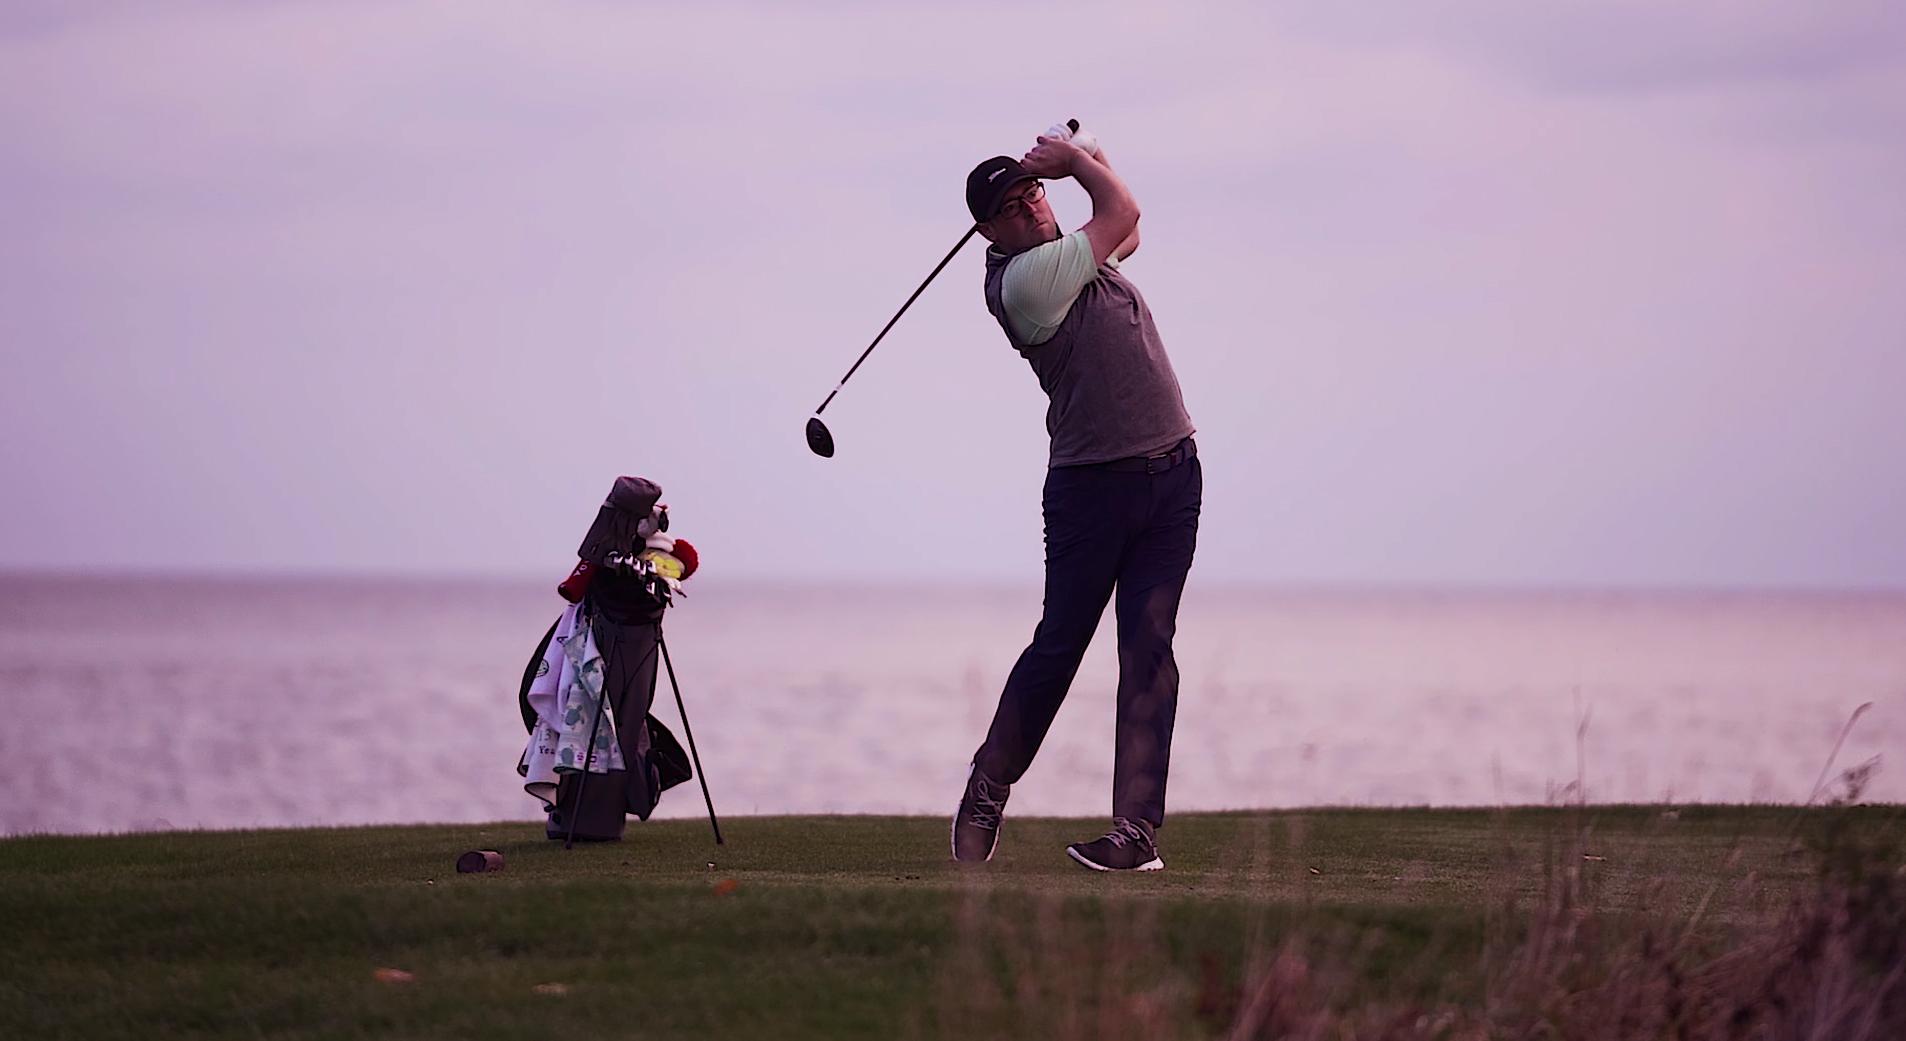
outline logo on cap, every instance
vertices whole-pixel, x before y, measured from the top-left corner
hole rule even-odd
[[[990,183],[996,179],[996,178],[1007,171],[1003,168],[996,170],[987,177],[987,182]]]

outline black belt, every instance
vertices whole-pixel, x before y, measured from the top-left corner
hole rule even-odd
[[[1114,472],[1129,472],[1153,475],[1163,473],[1196,457],[1196,445],[1192,438],[1188,437],[1166,452],[1150,456],[1137,456],[1100,463],[1083,465],[1079,468]]]

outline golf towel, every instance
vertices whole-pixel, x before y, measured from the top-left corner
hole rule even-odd
[[[554,806],[559,773],[580,771],[586,759],[592,774],[626,769],[611,712],[602,711],[604,664],[583,604],[566,608],[533,679],[526,699],[538,717],[517,769],[525,779],[525,790],[548,806]],[[587,751],[593,729],[595,740],[594,753]]]

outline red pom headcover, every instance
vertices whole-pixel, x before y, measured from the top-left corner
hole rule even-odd
[[[699,556],[692,544],[683,539],[675,539],[671,554],[681,561],[683,566],[682,580],[686,580],[694,574],[699,565]]]
[[[585,560],[580,562],[570,574],[558,587],[559,594],[569,603],[578,603],[584,598],[595,571],[594,566]]]

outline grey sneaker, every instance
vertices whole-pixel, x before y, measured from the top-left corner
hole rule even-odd
[[[1161,871],[1165,865],[1157,850],[1154,831],[1148,822],[1136,818],[1114,817],[1112,830],[1092,842],[1071,844],[1067,848],[1068,855],[1081,865],[1096,871]]]
[[[975,863],[990,861],[996,848],[1005,805],[1010,793],[1010,786],[993,782],[980,773],[976,764],[971,769],[966,787],[952,824],[951,835],[952,857],[954,861]]]

